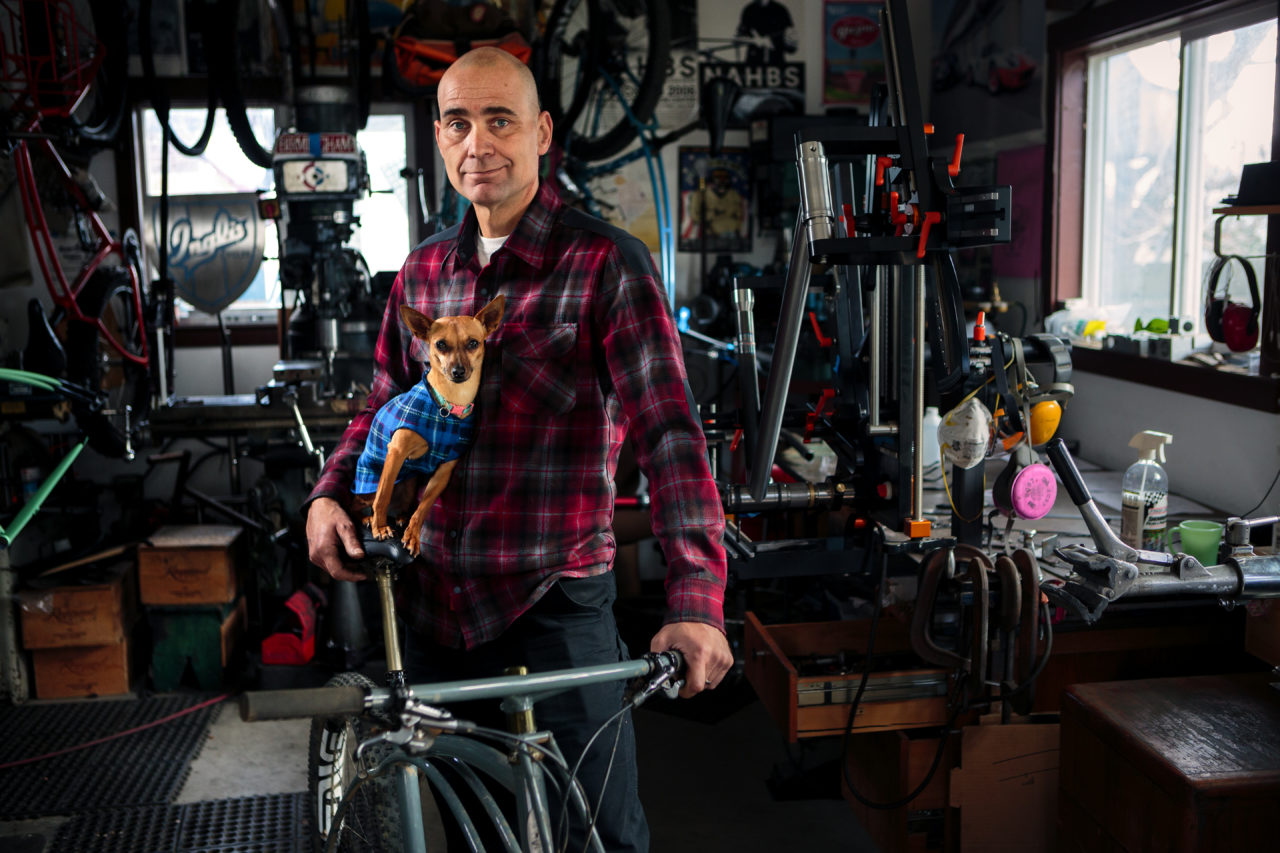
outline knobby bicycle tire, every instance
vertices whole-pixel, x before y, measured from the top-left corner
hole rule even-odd
[[[270,168],[272,164],[271,150],[260,145],[247,116],[246,103],[240,85],[240,65],[237,41],[240,0],[220,0],[211,18],[207,17],[204,38],[210,83],[224,107],[228,124],[239,147],[249,161],[262,168]],[[219,49],[208,49],[212,45],[217,45]]]
[[[344,22],[348,67],[347,76],[356,98],[356,129],[361,130],[366,127],[371,110],[372,77],[370,65],[374,47],[370,26],[368,0],[347,0]]]
[[[149,375],[146,367],[122,358],[101,333],[96,322],[70,320],[67,330],[66,347],[68,380],[105,396],[105,405],[99,408],[77,401],[72,409],[79,427],[86,435],[90,446],[102,455],[113,458],[124,457],[146,422],[150,407]],[[118,267],[101,267],[92,274],[77,298],[80,309],[89,318],[100,320],[110,327],[115,337],[135,354],[141,353],[146,330],[133,305],[134,282],[130,270]]]
[[[577,160],[600,161],[619,153],[634,140],[639,130],[623,108],[606,75],[621,87],[630,114],[639,122],[648,122],[663,90],[670,54],[670,8],[666,0],[558,0],[549,18],[537,63],[546,109],[551,113],[555,137]],[[599,125],[601,108],[610,111],[603,125]],[[646,40],[641,46],[636,39],[642,34]]]
[[[171,104],[167,88],[159,84],[154,63],[152,29],[152,12],[154,0],[141,0],[138,23],[139,50],[146,92],[166,139],[179,151],[186,156],[197,157],[204,153],[212,135],[217,106],[217,95],[213,86],[207,82],[207,112],[203,129],[197,141],[191,145],[184,144],[174,133],[169,122]]]
[[[325,850],[342,795],[356,778],[360,768],[369,769],[378,764],[392,749],[388,746],[371,750],[357,766],[355,751],[360,742],[371,734],[372,727],[369,719],[359,716],[343,716],[326,719],[314,719],[311,725],[308,754],[308,799],[313,821],[312,848],[317,853]],[[389,776],[367,782],[356,794],[357,801],[352,803],[344,819],[336,849],[345,853],[361,853],[400,849],[400,826],[393,779]],[[358,673],[344,671],[330,679],[325,686],[345,686],[374,687],[373,681]]]
[[[104,46],[105,56],[80,107],[70,115],[70,122],[79,140],[94,145],[108,146],[115,143],[127,109],[127,51],[123,48],[127,42],[125,19],[118,5],[107,0],[91,0],[90,9],[95,39]]]

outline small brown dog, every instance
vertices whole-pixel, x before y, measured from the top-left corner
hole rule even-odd
[[[480,385],[486,338],[500,326],[506,299],[499,294],[474,317],[456,315],[433,320],[407,305],[400,307],[401,318],[415,336],[428,347],[428,367],[418,385],[386,402],[377,412],[357,465],[351,513],[363,520],[377,539],[385,540],[395,535],[389,523],[400,518],[417,501],[400,540],[415,557],[420,551],[422,526],[429,510],[445,488],[458,461],[474,439],[473,403]],[[420,499],[417,495],[420,476],[429,477]]]

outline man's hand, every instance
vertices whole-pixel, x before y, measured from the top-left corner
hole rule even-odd
[[[312,502],[308,509],[306,524],[306,534],[311,562],[323,569],[336,580],[351,581],[366,580],[365,575],[349,570],[344,560],[359,560],[365,556],[356,528],[349,515],[337,501],[331,498],[321,497]]]
[[[668,623],[655,635],[650,644],[650,651],[657,652],[675,649],[682,652],[686,662],[685,685],[678,694],[683,698],[689,698],[704,690],[716,687],[733,665],[733,657],[725,635],[717,628],[709,624],[696,622]]]

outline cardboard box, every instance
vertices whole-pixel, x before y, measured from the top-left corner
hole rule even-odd
[[[122,562],[109,569],[109,578],[100,583],[85,585],[65,585],[43,589],[23,590],[17,595],[22,615],[22,638],[24,649],[36,649],[117,644],[124,641],[137,614],[136,570],[132,562]]]
[[[859,661],[832,674],[802,674],[803,662],[867,649],[870,620],[763,625],[752,611],[747,613],[744,640],[747,678],[771,716],[792,742],[802,737],[841,735],[847,729],[850,703],[862,678]],[[947,722],[946,693],[950,684],[950,670],[935,668],[889,669],[873,672],[858,706],[851,730],[859,732],[939,726]],[[910,647],[906,624],[882,618],[877,628],[876,659],[889,660]]]
[[[1035,715],[1002,726],[997,719],[984,718],[984,724],[961,729],[960,766],[951,770],[949,805],[959,809],[959,850],[976,853],[1033,853],[1053,851],[1057,818],[1060,728],[1057,715]]]
[[[1273,667],[1280,667],[1280,603],[1275,599],[1257,599],[1247,603],[1246,611],[1245,650]]]
[[[241,560],[242,527],[223,525],[164,526],[150,537],[150,541],[139,547],[138,556],[140,597],[144,605],[222,604],[234,601],[239,588],[238,577]]]
[[[36,697],[42,699],[74,698],[122,694],[130,691],[132,669],[130,661],[132,642],[127,638],[117,643],[83,647],[36,649],[32,653]]]

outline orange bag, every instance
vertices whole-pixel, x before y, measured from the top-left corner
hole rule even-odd
[[[400,35],[395,40],[396,62],[399,73],[408,82],[417,86],[437,85],[444,72],[458,57],[459,44],[455,41],[438,39],[421,39],[410,36]],[[527,65],[532,54],[532,48],[517,31],[495,39],[479,39],[465,42],[463,46],[467,49],[484,46],[495,46],[510,53]]]

